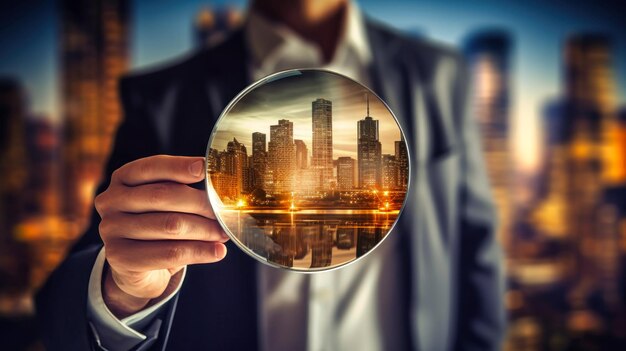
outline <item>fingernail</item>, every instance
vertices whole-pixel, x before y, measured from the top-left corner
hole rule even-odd
[[[189,167],[189,172],[194,176],[198,177],[202,174],[204,166],[204,161],[200,160],[192,163]]]
[[[224,245],[215,244],[214,247],[214,256],[216,259],[220,259],[223,258],[224,253],[223,250]]]

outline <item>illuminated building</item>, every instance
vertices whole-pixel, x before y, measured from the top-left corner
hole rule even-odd
[[[221,172],[218,172],[209,174],[211,181],[212,185],[219,197],[222,201],[229,200],[232,202],[236,201],[241,194],[237,192],[238,188],[238,180],[233,175]]]
[[[209,174],[214,173],[219,171],[219,154],[218,150],[211,148],[210,148],[208,153],[207,154],[207,171]]]
[[[409,170],[408,151],[406,147],[406,143],[403,136],[400,141],[395,141],[394,145],[395,149],[395,159],[397,163],[398,167],[398,187],[404,190],[406,190],[408,186],[409,174]]]
[[[251,162],[252,170],[252,184],[255,189],[263,189],[264,185],[264,176],[266,172],[267,166],[266,134],[257,132],[253,132],[252,135],[252,164]]]
[[[319,183],[317,189],[319,191],[329,190],[333,179],[333,145],[332,122],[332,101],[319,98],[312,102],[312,152],[311,167],[319,171]]]
[[[20,203],[21,196],[28,188],[27,158],[25,136],[26,98],[20,83],[10,79],[1,79],[0,84],[0,132],[0,169],[2,173],[0,180],[0,296],[7,292],[5,288],[24,289],[28,286],[28,274],[24,274],[28,263],[25,248],[16,240],[15,228],[22,214]],[[7,314],[3,307],[0,313]]]
[[[266,187],[266,191],[271,194],[287,194],[294,191],[295,161],[295,146],[293,140],[293,122],[286,120],[279,120],[277,125],[270,126],[270,140],[268,144],[268,168],[271,178]]]
[[[64,135],[64,211],[67,217],[76,221],[80,227],[86,225],[93,198],[95,186],[99,182],[103,165],[109,154],[113,140],[113,136],[121,119],[121,112],[118,93],[118,77],[127,70],[129,55],[128,31],[130,2],[121,0],[104,0],[82,1],[62,0],[60,7],[60,34],[61,96],[63,105]],[[83,230],[76,230],[75,236]]]
[[[207,158],[207,169],[213,186],[217,193],[223,200],[227,199],[233,201],[237,201],[242,194],[250,191],[250,173],[249,160],[246,147],[235,138],[228,142],[226,150],[219,152],[214,149],[210,149]]]
[[[355,160],[350,157],[339,157],[337,160],[337,189],[341,191],[350,191],[354,189],[355,171]]]
[[[295,161],[295,165],[296,169],[306,169],[308,166],[308,150],[304,141],[300,140],[294,140],[295,146],[295,154],[296,156]]]
[[[398,164],[394,155],[385,154],[382,155],[381,168],[381,185],[383,190],[393,190],[398,187],[399,169]]]
[[[546,110],[545,123],[547,127],[547,185],[546,194],[535,210],[533,217],[536,226],[542,234],[558,238],[569,248],[560,258],[566,268],[563,278],[572,283],[567,299],[572,311],[572,318],[581,313],[585,313],[592,318],[597,318],[602,312],[596,308],[601,305],[603,310],[614,311],[621,305],[618,282],[620,275],[621,255],[619,245],[623,225],[626,170],[623,162],[626,151],[620,144],[620,124],[617,115],[617,96],[612,65],[612,43],[606,36],[595,34],[584,34],[571,37],[564,47],[564,93],[561,98],[551,103]],[[611,320],[605,320],[607,329],[616,327]],[[593,296],[595,300],[592,305],[589,299]],[[577,328],[588,328],[588,323]]]
[[[223,162],[225,162],[225,168],[226,174],[232,175],[237,179],[236,188],[236,193],[240,194],[248,191],[247,187],[248,181],[248,159],[246,147],[241,142],[240,144],[235,137],[232,141],[228,142],[225,157]]]
[[[214,45],[225,39],[229,32],[238,27],[243,21],[243,17],[240,11],[232,7],[226,7],[214,9],[207,7],[202,7],[198,13],[194,22],[194,42],[197,47],[210,46]]]
[[[511,83],[510,74],[511,38],[507,32],[499,30],[485,30],[471,34],[466,40],[464,46],[464,52],[468,62],[473,91],[472,102],[473,115],[477,118],[481,134],[485,161],[492,192],[498,213],[498,224],[497,237],[503,245],[507,246],[509,241],[512,223],[512,175],[511,154],[509,146],[510,128],[510,87]]]
[[[67,233],[74,233],[60,214],[61,204],[60,183],[60,128],[42,116],[34,116],[29,113],[25,93],[17,81],[10,79],[0,79],[0,170],[2,174],[0,178],[0,315],[18,315],[33,314],[32,291],[38,287],[62,258],[67,247],[74,238]]]
[[[365,118],[357,122],[357,138],[358,184],[361,189],[379,188],[381,181],[381,144],[379,141],[379,121],[372,118],[369,114],[369,99],[367,99],[367,112]]]
[[[318,194],[317,187],[319,184],[319,170],[311,168],[307,168],[303,169],[296,169],[296,180],[297,178],[296,186],[294,190],[298,195],[314,195]]]

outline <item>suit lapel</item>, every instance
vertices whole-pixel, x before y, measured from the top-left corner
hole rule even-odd
[[[414,346],[418,345],[420,327],[417,322],[416,313],[420,296],[420,287],[428,283],[423,281],[420,258],[420,239],[424,233],[420,225],[418,206],[419,200],[418,191],[420,180],[425,177],[425,170],[424,161],[427,157],[427,140],[423,132],[427,128],[423,94],[420,90],[420,85],[413,81],[414,77],[420,77],[416,62],[405,62],[407,55],[400,55],[401,43],[395,36],[388,36],[369,20],[367,24],[368,37],[373,53],[373,64],[370,70],[374,90],[388,105],[395,115],[404,133],[406,143],[409,153],[411,167],[410,174],[409,190],[405,206],[392,235],[400,235],[403,249],[401,261],[407,266],[405,279],[409,290],[407,294],[406,307],[411,335],[411,341]]]

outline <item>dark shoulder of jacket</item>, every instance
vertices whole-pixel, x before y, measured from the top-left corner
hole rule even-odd
[[[121,77],[119,81],[119,92],[122,103],[126,109],[134,109],[148,102],[160,101],[169,88],[180,83],[184,83],[188,80],[197,78],[199,72],[210,70],[214,62],[223,62],[226,58],[224,56],[233,52],[233,46],[241,44],[241,30],[236,30],[221,42],[215,45],[195,50],[177,57],[143,68],[135,69]]]

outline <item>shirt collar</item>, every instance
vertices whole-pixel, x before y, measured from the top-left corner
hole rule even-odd
[[[255,11],[250,11],[244,29],[251,58],[253,69],[262,71],[266,74],[272,73],[277,70],[292,68],[308,68],[297,65],[322,66],[323,62],[319,48],[314,44],[306,40],[285,25],[271,21]],[[336,65],[350,53],[354,54],[361,65],[368,65],[371,61],[371,55],[361,12],[355,4],[349,2],[345,25],[333,57],[327,65],[329,67]],[[284,61],[290,61],[287,66]]]

